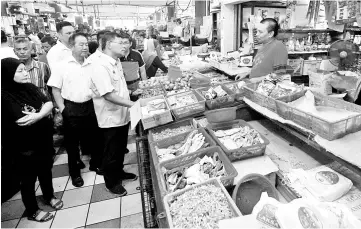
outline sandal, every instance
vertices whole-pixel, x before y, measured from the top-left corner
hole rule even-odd
[[[28,217],[28,220],[39,222],[46,222],[54,218],[54,215],[48,212],[45,212],[39,209],[40,210],[37,210],[35,214],[31,216]]]
[[[54,197],[54,198],[51,199],[49,203],[49,205],[55,209],[56,210],[60,210],[63,206],[63,201]]]

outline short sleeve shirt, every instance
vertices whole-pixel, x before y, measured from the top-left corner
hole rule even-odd
[[[72,51],[62,43],[59,41],[58,40],[57,44],[52,47],[49,51],[47,55],[47,58],[50,69],[53,70],[52,68],[58,63],[64,60],[70,58],[68,57],[72,56]]]
[[[67,100],[78,103],[82,103],[88,101],[92,98],[92,92],[90,88],[90,79],[87,69],[90,68],[90,63],[88,63],[86,59],[83,64],[78,63],[72,55],[65,60],[53,66],[50,78],[48,82],[48,86],[59,88],[61,92],[62,97]]]
[[[135,50],[131,49],[129,55],[125,57],[121,57],[120,60],[122,62],[138,62],[140,68],[141,67],[145,65],[145,63],[141,54],[141,53]],[[138,78],[140,78],[140,71],[138,71]]]
[[[89,73],[91,80],[91,88],[94,94],[93,101],[99,127],[102,128],[109,128],[114,127],[123,126],[129,123],[130,117],[129,108],[112,103],[104,99],[104,95],[108,93],[113,92],[117,95],[126,100],[130,100],[129,93],[122,69],[122,66],[119,60],[120,59],[116,60],[105,54],[101,54],[99,61],[92,63],[91,68]]]
[[[275,39],[270,42],[264,45],[259,49],[253,62],[253,66],[251,71],[250,78],[260,77],[265,76],[271,73],[285,73],[286,71],[287,62],[288,58],[288,54],[287,50],[285,46],[281,41]]]

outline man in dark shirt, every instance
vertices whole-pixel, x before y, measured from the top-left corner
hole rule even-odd
[[[121,51],[126,54],[120,58],[121,64],[122,62],[122,67],[124,72],[124,76],[126,80],[128,86],[128,90],[132,91],[133,92],[137,90],[138,89],[138,85],[140,80],[146,80],[147,78],[145,67],[145,64],[142,56],[138,51],[131,49],[132,43],[132,39],[129,35],[125,33],[121,33],[120,36],[121,36],[120,40],[121,40],[120,46],[121,44]]]
[[[258,42],[262,44],[261,48],[258,51],[254,59],[252,69],[249,78],[256,78],[265,76],[271,73],[275,73],[281,75],[286,73],[286,69],[288,57],[287,49],[284,44],[280,41],[276,39],[278,34],[279,26],[276,20],[272,18],[267,18],[262,20],[257,29],[257,36]],[[242,79],[242,76],[237,76],[236,79]]]

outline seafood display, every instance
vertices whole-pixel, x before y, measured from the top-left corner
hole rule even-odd
[[[163,93],[164,93],[162,88],[160,87],[155,87],[153,88],[149,88],[143,89],[143,91],[141,95],[141,98],[145,99],[146,98],[155,97],[153,96],[163,95]]]
[[[178,135],[192,130],[192,126],[190,125],[184,125],[186,126],[182,126],[175,128],[171,129],[169,128],[162,130],[163,131],[153,133],[153,137],[154,141],[159,141],[163,139]]]
[[[248,147],[250,146],[264,143],[264,141],[260,135],[257,131],[247,126],[243,127],[233,128],[231,129],[214,131],[215,135],[219,140],[228,150],[232,150],[237,149],[243,147]]]
[[[168,77],[166,76],[163,76],[159,77],[153,77],[147,80],[143,80],[139,82],[139,88],[141,89],[149,87],[158,86],[160,86],[164,81],[168,80]]]
[[[179,78],[174,81],[167,80],[163,82],[162,83],[167,93],[167,95],[176,94],[176,93],[185,92],[190,90],[190,80],[192,76],[191,74],[184,72],[183,73],[183,77],[181,78]]]
[[[220,85],[218,86],[213,88],[213,87],[210,88],[206,91],[202,91],[202,95],[208,100],[216,99],[216,98],[228,96],[227,92],[223,90],[223,89]]]
[[[181,142],[178,143],[174,145],[169,146],[168,148],[160,149],[156,146],[155,147],[156,152],[158,157],[160,161],[164,161],[167,160],[191,153],[195,152],[203,148],[209,147],[209,143],[205,143],[205,138],[203,134],[198,132],[198,130],[194,130]]]
[[[224,167],[223,163],[219,158],[218,152],[215,152],[212,157],[206,155],[202,158],[196,158],[194,162],[185,166],[172,169],[168,170],[163,167],[161,169],[164,175],[167,186],[168,186],[168,190],[172,192],[177,190],[186,188],[192,186],[192,185],[201,183],[210,179],[211,178],[227,176],[227,173]]]
[[[175,96],[168,97],[168,102],[172,109],[174,109],[182,107],[193,104],[198,102],[197,98],[196,97],[193,93],[188,93],[190,94],[178,95],[173,95]]]
[[[247,84],[243,81],[241,81],[237,83],[225,84],[224,86],[226,87],[234,93],[239,93],[241,88]]]
[[[300,92],[304,89],[303,85],[298,85],[292,82],[280,82],[275,84],[274,82],[266,80],[263,80],[258,86],[256,91],[266,96],[269,96],[275,99],[289,95],[299,92]]]
[[[154,99],[156,100],[149,101],[146,106],[142,107],[141,106],[142,113],[142,117],[145,118],[153,116],[157,114],[160,114],[166,111],[167,110],[167,106],[165,100],[163,99]]]
[[[230,207],[226,197],[221,188],[218,187],[212,184],[206,184],[192,189],[176,197],[171,201],[170,206],[170,210],[172,218],[173,226],[176,228],[218,228],[218,221],[235,217],[235,216]]]

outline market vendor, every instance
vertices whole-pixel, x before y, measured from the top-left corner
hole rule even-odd
[[[168,73],[168,69],[163,63],[159,57],[154,53],[147,50],[145,50],[142,54],[143,58],[144,58],[146,73],[148,77],[154,77],[159,68],[165,73]]]
[[[258,26],[257,31],[257,39],[260,44],[262,44],[255,57],[253,62],[253,66],[249,78],[255,78],[265,76],[271,73],[282,74],[286,74],[286,69],[288,57],[287,49],[284,44],[280,41],[276,39],[277,35],[278,35],[279,25],[275,19],[271,18],[267,18],[262,20]],[[237,76],[236,79],[239,80],[245,77]]]
[[[119,43],[121,46],[121,52],[126,54],[120,58],[121,64],[122,62],[122,67],[124,72],[124,76],[129,90],[132,92],[136,91],[138,89],[138,85],[140,80],[146,80],[147,78],[145,67],[145,64],[141,54],[138,51],[131,49],[132,43],[132,39],[129,35],[125,33],[121,33],[120,36],[121,43]]]

